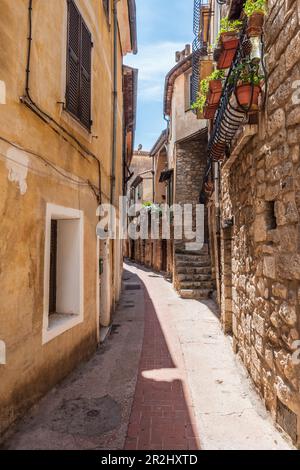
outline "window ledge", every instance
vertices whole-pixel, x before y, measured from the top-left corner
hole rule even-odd
[[[77,314],[61,314],[57,313],[49,316],[49,322],[48,327],[43,333],[43,344],[44,344],[79,324],[82,323],[83,319],[81,315]]]
[[[61,121],[65,124],[69,126],[70,128],[74,129],[76,133],[77,133],[88,142],[92,144],[92,129],[88,130],[82,123],[66,109],[64,108],[61,113]]]

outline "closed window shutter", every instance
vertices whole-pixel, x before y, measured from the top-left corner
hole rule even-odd
[[[91,121],[91,54],[92,44],[91,35],[82,18],[73,0],[68,0],[68,43],[67,66],[66,106],[69,111],[80,120],[85,127],[90,129]]]
[[[81,65],[80,88],[80,118],[85,127],[90,128],[91,122],[91,111],[90,107],[91,99],[91,50],[92,46],[91,35],[85,24],[82,21],[82,26],[81,30],[82,38],[81,42],[82,46]]]
[[[79,105],[80,83],[80,40],[81,20],[80,15],[73,1],[68,1],[68,46],[67,69],[67,79],[66,102],[67,109],[76,116],[79,116]]]

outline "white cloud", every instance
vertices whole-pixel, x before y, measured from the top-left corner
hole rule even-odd
[[[140,45],[138,55],[127,57],[126,62],[129,65],[139,69],[139,100],[143,102],[156,101],[162,102],[165,78],[166,75],[175,64],[175,52],[184,48],[184,44],[173,42],[160,42],[147,45]]]

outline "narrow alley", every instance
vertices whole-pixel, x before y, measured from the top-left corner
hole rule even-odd
[[[110,333],[95,355],[51,391],[27,414],[4,444],[5,449],[62,449],[66,450],[101,449],[111,450],[130,449],[185,449],[222,450],[255,449],[284,450],[293,449],[291,445],[275,427],[239,362],[233,354],[229,338],[223,335],[219,322],[216,306],[211,300],[203,302],[180,298],[171,285],[163,276],[143,267],[128,262],[124,267],[122,294]]]

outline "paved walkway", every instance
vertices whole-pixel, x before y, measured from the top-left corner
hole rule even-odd
[[[11,449],[156,449],[199,449],[291,449],[290,444],[276,428],[257,395],[238,360],[233,354],[229,339],[222,334],[214,303],[180,299],[169,282],[161,276],[143,268],[125,264],[123,295],[114,319],[112,333],[92,359],[79,368],[45,397],[21,422],[4,447]]]

